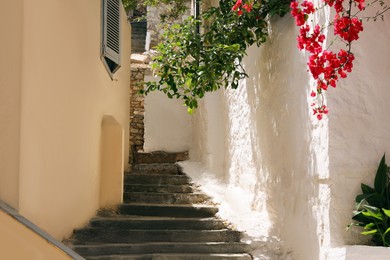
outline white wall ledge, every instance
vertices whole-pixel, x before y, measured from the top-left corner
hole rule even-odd
[[[331,249],[326,259],[333,260],[386,260],[390,259],[390,248],[386,247],[371,246],[355,245],[347,246],[333,248]]]

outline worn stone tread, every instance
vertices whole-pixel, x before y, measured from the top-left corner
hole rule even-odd
[[[142,203],[128,203],[120,205],[119,210],[120,214],[130,215],[153,216],[183,217],[187,218],[202,217],[200,218],[214,217],[218,211],[217,207],[211,205],[193,204],[164,204]]]
[[[135,202],[154,203],[177,204],[192,204],[205,203],[211,199],[206,194],[197,192],[189,193],[163,193],[141,192],[124,192],[124,202],[127,203]]]
[[[240,242],[241,238],[241,232],[227,229],[211,230],[145,230],[135,229],[131,230],[127,229],[116,229],[110,230],[90,227],[74,231],[73,238],[80,244],[109,243],[135,243],[158,242],[170,241],[171,242]]]
[[[88,257],[85,259],[96,260],[221,260],[225,259],[232,260],[250,260],[253,258],[248,254],[146,254],[142,255],[114,255],[106,256]]]
[[[144,229],[167,230],[212,230],[223,229],[228,226],[225,222],[219,219],[213,218],[181,218],[159,217],[142,217],[138,216],[134,217],[126,217],[123,216],[119,217],[107,217],[93,218],[90,222],[91,227],[99,228],[103,228],[111,230],[116,228],[123,229]]]
[[[150,243],[134,244],[109,244],[87,245],[74,245],[72,249],[86,256],[118,255],[143,254],[141,253],[152,254],[173,254],[171,253],[186,254],[240,254],[248,252],[250,245],[242,242],[232,242],[228,243],[224,242],[191,243],[175,242],[177,243],[163,242],[156,242]]]
[[[163,185],[143,184],[127,184],[129,185],[125,185],[125,192],[143,192],[164,193],[191,193],[195,191],[196,190],[192,187],[193,186],[188,184],[182,185]]]
[[[189,177],[185,175],[173,175],[151,174],[138,174],[133,173],[129,174],[125,174],[124,179],[125,185],[143,184],[144,185],[185,185],[192,184],[192,179]]]

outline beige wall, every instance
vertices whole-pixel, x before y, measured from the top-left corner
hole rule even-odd
[[[0,242],[1,246],[0,255],[0,259],[18,259],[41,260],[53,260],[51,259],[60,260],[71,259],[71,257],[66,254],[26,227],[18,222],[2,211],[0,211]]]
[[[100,1],[92,0],[85,1],[73,0],[38,0],[32,1],[1,1],[0,8],[0,26],[2,35],[7,35],[9,41],[0,43],[7,49],[0,62],[0,95],[1,117],[0,156],[1,160],[0,183],[0,199],[19,209],[20,213],[58,239],[70,235],[73,228],[82,226],[94,215],[99,206],[100,194],[102,122],[104,116],[109,115],[119,124],[124,136],[128,136],[128,120],[130,32],[123,10],[122,14],[121,43],[123,54],[121,58],[122,68],[111,79],[100,59],[100,20],[101,16]],[[121,161],[123,167],[127,167],[128,145],[123,139],[122,143],[124,152]]]
[[[0,33],[4,39],[0,41],[0,48],[2,51],[0,62],[0,197],[9,204],[16,208],[18,207],[18,195],[19,191],[18,187],[19,177],[19,147],[20,105],[21,94],[20,90],[22,82],[21,83],[22,35],[22,0],[15,0],[11,1],[0,1]]]

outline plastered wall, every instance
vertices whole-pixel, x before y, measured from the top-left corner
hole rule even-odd
[[[19,148],[20,144],[19,140],[20,132],[20,120],[21,88],[22,80],[21,76],[22,70],[22,26],[23,22],[22,9],[23,0],[17,0],[13,1],[2,1],[0,4],[0,31],[1,35],[7,35],[7,41],[0,41],[0,48],[4,51],[0,60],[0,141],[0,197],[9,204],[18,208],[19,190],[18,184],[19,180],[19,156],[20,152]]]
[[[192,132],[191,117],[188,113],[186,108],[181,100],[170,99],[164,94],[156,91],[149,94],[145,97],[145,116],[144,120],[145,134],[144,151],[149,152],[156,151],[177,152],[188,151],[191,144]],[[156,79],[151,76],[146,76],[144,81],[152,81]]]
[[[20,259],[43,260],[50,260],[54,259],[59,260],[68,260],[72,259],[71,257],[48,242],[44,239],[38,236],[32,231],[21,224],[2,211],[0,211],[0,240],[1,246],[0,257],[3,259]]]
[[[122,140],[123,158],[120,158],[122,168],[127,168],[128,148],[128,121],[129,82],[130,30],[123,10],[121,14],[121,31],[122,65],[112,81],[100,59],[101,16],[100,1],[76,1],[48,0],[26,1],[3,1],[1,5],[0,28],[6,32],[10,31],[12,36],[6,44],[9,48],[7,52],[7,60],[1,58],[1,106],[8,107],[4,112],[9,117],[1,120],[1,129],[7,130],[9,134],[0,136],[2,146],[0,152],[6,155],[0,159],[6,161],[0,174],[0,197],[18,209],[19,213],[58,239],[69,236],[74,228],[83,226],[95,213],[99,206],[101,172],[102,150],[102,128],[104,116],[111,116],[123,133]],[[8,18],[16,23],[9,23]],[[5,23],[12,28],[5,28]]]
[[[306,71],[306,54],[297,51],[295,39],[298,31],[291,16],[272,20],[269,41],[260,48],[251,47],[244,62],[249,78],[242,81],[238,89],[222,91],[207,96],[201,103],[201,107],[193,117],[193,143],[190,155],[192,160],[201,162],[206,168],[207,175],[201,176],[202,171],[192,171],[193,178],[206,179],[215,178],[225,199],[229,201],[232,211],[243,212],[234,218],[234,224],[251,234],[249,240],[269,242],[261,245],[263,253],[269,251],[268,259],[292,259],[307,260],[322,259],[353,259],[354,249],[348,248],[348,254],[335,258],[330,253],[332,248],[361,242],[362,238],[354,232],[346,231],[346,225],[350,223],[356,195],[362,182],[372,185],[376,168],[382,155],[390,149],[389,123],[390,113],[388,80],[390,67],[389,22],[388,13],[384,22],[367,23],[358,45],[354,45],[353,50],[356,56],[354,71],[346,80],[342,80],[338,88],[329,90],[328,103],[331,112],[328,118],[319,122],[311,114],[309,92],[313,83]],[[249,221],[257,221],[269,224],[255,235]],[[317,19],[326,19],[331,16],[325,8]],[[248,218],[248,212],[261,213],[256,220]],[[236,199],[238,194],[242,194],[242,199]],[[275,240],[280,247],[275,250]]]

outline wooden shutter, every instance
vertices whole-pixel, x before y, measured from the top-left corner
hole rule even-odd
[[[102,0],[102,59],[110,73],[112,74],[120,68],[120,0]]]

